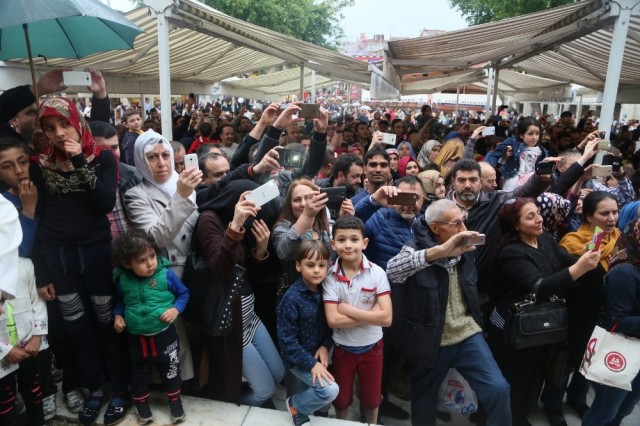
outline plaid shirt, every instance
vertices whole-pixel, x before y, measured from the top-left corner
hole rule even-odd
[[[131,225],[126,214],[126,212],[120,196],[119,187],[116,192],[116,201],[113,211],[107,214],[110,224],[110,228],[112,236],[112,243],[115,243],[128,229]]]

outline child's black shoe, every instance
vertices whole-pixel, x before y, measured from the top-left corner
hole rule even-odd
[[[153,422],[153,415],[147,400],[141,403],[136,403],[135,406],[137,420],[140,425],[145,425],[149,423]]]
[[[84,426],[91,426],[96,420],[99,414],[102,404],[104,396],[102,391],[91,393],[89,397],[85,401],[84,405],[82,409],[78,415],[79,423]]]
[[[116,424],[122,421],[125,417],[127,408],[129,404],[129,399],[126,393],[119,392],[113,394],[111,400],[107,409],[104,415],[104,424],[107,426],[111,426]]]
[[[172,423],[176,424],[182,422],[186,419],[186,414],[183,407],[181,399],[179,398],[169,402],[170,415]]]

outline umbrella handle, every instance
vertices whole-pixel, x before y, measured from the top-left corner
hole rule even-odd
[[[28,25],[24,22],[23,27],[25,38],[26,44],[29,60],[31,75],[36,102],[36,106],[39,110],[39,95],[35,76],[35,72],[32,53],[31,49],[29,36],[28,29]]]

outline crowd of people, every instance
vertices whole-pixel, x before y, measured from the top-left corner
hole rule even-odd
[[[336,116],[320,105],[313,120],[300,117],[302,102],[275,103],[250,111],[244,107],[229,118],[218,104],[199,106],[190,95],[181,112],[172,106],[173,141],[162,137],[157,107],[146,122],[140,109],[112,108],[101,72],[92,71],[90,117],[72,100],[55,94],[64,90],[60,71],[52,70],[39,79],[37,92],[25,85],[0,94],[0,180],[2,184],[2,235],[22,231],[14,287],[3,287],[0,321],[0,423],[41,425],[56,414],[57,373],[67,406],[85,426],[95,423],[105,402],[104,424],[118,424],[133,404],[140,425],[154,421],[149,403],[151,384],[157,381],[165,393],[172,423],[186,420],[182,394],[274,409],[271,399],[280,383],[286,385],[286,407],[295,426],[310,424],[310,415],[327,416],[332,404],[337,418],[345,419],[357,394],[361,421],[374,425],[396,417],[423,426],[451,417],[438,406],[438,391],[450,368],[455,368],[476,392],[480,407],[469,419],[479,424],[527,426],[530,408],[541,400],[550,425],[565,425],[565,405],[582,417],[584,425],[618,425],[640,399],[640,379],[636,378],[632,392],[588,382],[578,371],[587,342],[597,324],[640,338],[639,211],[640,172],[635,171],[634,135],[603,142],[588,113],[577,123],[569,111],[553,126],[531,117],[508,117],[503,107],[483,122],[442,122],[426,104],[417,115],[377,110]],[[511,306],[533,292],[540,299],[565,298],[568,315],[567,339],[518,349],[506,337]],[[411,414],[390,401],[389,393],[411,400]],[[593,384],[596,398],[589,407],[586,392]]]

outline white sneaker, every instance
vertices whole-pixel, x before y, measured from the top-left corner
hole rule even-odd
[[[75,414],[79,413],[82,409],[84,405],[85,401],[85,394],[81,388],[76,388],[65,394],[65,400],[68,408],[70,412]]]
[[[52,419],[56,416],[57,412],[56,401],[56,394],[52,394],[42,399],[43,407],[44,420],[47,421]]]

